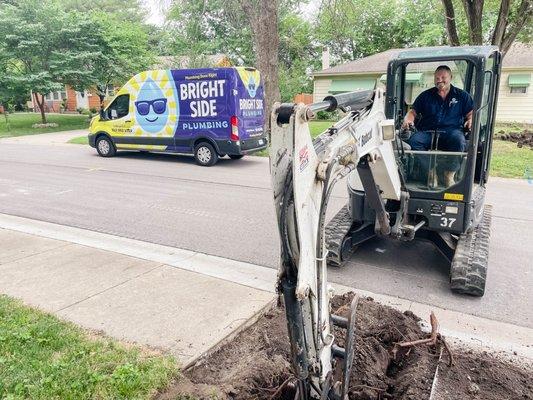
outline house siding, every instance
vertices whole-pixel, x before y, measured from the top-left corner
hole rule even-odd
[[[67,110],[70,111],[76,111],[77,107],[76,92],[72,87],[68,86],[66,86],[67,98]]]
[[[100,108],[100,100],[98,95],[96,95],[94,90],[90,90],[88,94],[88,97],[89,109],[95,108],[93,109],[99,110]]]
[[[324,78],[316,76],[314,82],[313,101],[316,102],[322,101],[326,96],[330,95],[329,91],[331,87],[333,79],[328,78]],[[377,87],[384,87],[379,81],[381,74],[353,74],[349,75],[340,75],[335,77],[334,79],[342,80],[359,79],[374,79],[378,83]]]
[[[533,80],[533,68],[528,70],[521,69],[519,70],[503,70],[500,78],[499,95],[496,117],[497,121],[508,122],[519,122],[533,124],[533,91],[532,82],[525,93],[510,93],[510,88],[508,85],[509,74],[525,74],[530,73]]]
[[[323,100],[323,98],[330,94],[328,92],[331,85],[332,80],[327,78],[317,78],[314,80],[313,101],[314,102],[319,102]]]

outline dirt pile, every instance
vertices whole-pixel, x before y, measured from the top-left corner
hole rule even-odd
[[[185,372],[183,377],[165,392],[158,396],[157,400],[194,399],[233,399],[237,400],[288,399],[293,400],[295,392],[290,362],[290,352],[284,310],[277,308],[269,312],[251,327]],[[420,329],[417,316],[409,312],[403,313],[375,302],[370,298],[361,298],[357,309],[355,357],[350,381],[349,400],[411,399],[429,399],[438,360],[435,350],[425,345],[413,347],[393,355],[396,343],[415,340],[427,337]],[[531,375],[518,368],[510,371],[506,364],[494,360],[488,355],[482,357],[473,353],[455,354],[457,362],[455,367],[445,367],[445,362],[440,363],[440,382],[442,386],[442,396],[434,399],[495,399],[510,398],[531,399]],[[346,316],[353,294],[334,297],[332,304],[335,314]],[[336,335],[342,347],[344,331],[337,331]],[[486,397],[497,392],[501,397]]]
[[[501,140],[514,142],[520,148],[529,146],[533,151],[533,132],[526,129],[521,132],[516,132],[506,133],[503,130],[498,132]]]
[[[495,355],[484,352],[477,352],[470,349],[457,353],[455,357],[455,364],[451,367],[441,364],[439,368],[438,378],[434,398],[440,400],[470,399],[474,400],[533,399],[533,368],[504,358],[500,359]]]

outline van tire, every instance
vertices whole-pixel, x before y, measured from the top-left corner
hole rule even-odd
[[[233,160],[238,160],[243,158],[245,156],[243,155],[229,155],[229,157]]]
[[[214,148],[210,143],[204,142],[200,142],[195,148],[194,156],[197,163],[202,166],[212,166],[217,163],[219,157]]]
[[[103,157],[113,157],[116,153],[116,148],[114,144],[111,139],[104,135],[97,137],[96,144],[96,146],[95,146],[99,155]]]

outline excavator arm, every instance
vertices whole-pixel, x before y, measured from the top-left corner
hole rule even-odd
[[[353,357],[355,298],[348,319],[331,315],[330,300],[333,294],[327,282],[325,231],[325,218],[328,201],[335,183],[352,173],[358,173],[370,205],[376,212],[375,230],[379,235],[391,234],[391,222],[384,203],[387,199],[399,201],[403,205],[406,198],[395,157],[392,143],[395,137],[394,121],[386,119],[384,111],[385,96],[382,90],[361,91],[328,97],[322,102],[309,105],[297,104],[276,104],[271,115],[271,135],[270,164],[275,205],[281,245],[280,267],[278,274],[278,290],[283,296],[286,312],[294,372],[298,381],[297,399],[346,399],[349,377]],[[331,111],[341,109],[346,112],[344,117],[314,140],[311,136],[308,122],[321,110]],[[337,347],[332,324],[346,328],[345,348]],[[397,216],[395,226],[402,225]]]

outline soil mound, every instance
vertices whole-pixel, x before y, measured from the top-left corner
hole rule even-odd
[[[255,324],[240,334],[236,338],[188,369],[178,381],[156,399],[210,399],[259,400],[294,399],[295,391],[290,361],[290,350],[284,310],[276,307],[265,315]],[[410,400],[429,399],[438,362],[438,356],[434,348],[423,345],[412,347],[394,354],[395,343],[420,339],[429,336],[420,329],[419,318],[410,312],[403,313],[375,302],[370,298],[361,298],[357,308],[356,331],[356,345],[349,392],[349,400],[376,400],[387,399]],[[509,365],[492,358],[489,354],[476,354],[471,351],[455,354],[456,366],[448,368],[442,360],[439,369],[439,396],[433,399],[498,399],[509,398],[531,399],[532,372],[518,368],[510,369]],[[332,302],[333,313],[347,317],[353,292],[340,296],[335,296]],[[344,331],[335,329],[338,345],[343,346]]]
[[[503,130],[499,132],[500,136],[499,136],[501,140],[517,143],[517,147],[521,148],[529,147],[533,150],[533,132],[526,129],[521,132],[505,133]]]

